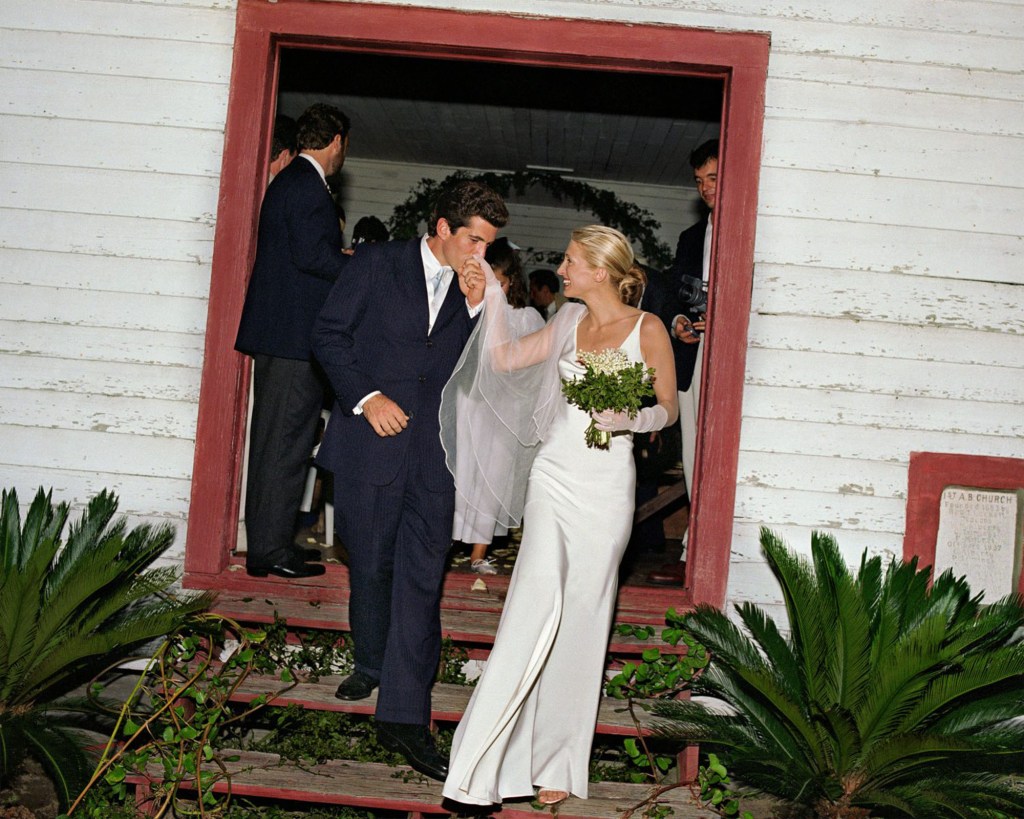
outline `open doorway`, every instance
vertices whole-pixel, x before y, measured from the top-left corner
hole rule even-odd
[[[657,181],[695,201],[685,152],[700,138],[721,129],[725,140],[722,175],[730,187],[721,199],[720,216],[738,240],[718,250],[711,299],[723,329],[706,339],[717,363],[702,400],[707,411],[715,411],[715,427],[701,436],[696,499],[714,526],[693,532],[687,595],[693,601],[723,602],[727,571],[752,264],[753,235],[767,43],[765,36],[542,19],[341,4],[264,5],[242,1],[239,10],[210,306],[186,565],[190,585],[216,585],[215,576],[224,569],[236,532],[239,469],[244,435],[245,371],[231,344],[253,252],[263,162],[269,151],[269,125],[278,104],[303,108],[308,94],[320,99],[340,90],[332,78],[349,78],[337,103],[354,117],[354,143],[345,188],[359,193],[345,209],[357,218],[383,187],[372,181],[372,163],[433,164],[411,156],[397,157],[385,153],[388,126],[368,124],[383,100],[411,103],[444,100],[464,114],[474,106],[484,110],[486,130],[454,116],[443,119],[444,128],[455,127],[460,148],[506,149],[518,141],[500,137],[501,111],[512,112],[513,127],[530,119],[525,110],[565,119],[607,116],[633,119],[631,136],[664,151]],[[622,151],[606,136],[603,152],[579,142],[558,153],[549,143],[549,162],[453,157],[450,167],[514,171],[527,164],[566,169],[592,180],[629,172],[620,157],[637,157],[644,149]],[[522,245],[558,252],[568,232],[546,213],[529,227],[535,232]],[[694,221],[694,213],[678,206],[653,215],[667,226],[661,239],[671,248],[678,230]],[[663,123],[684,118],[687,98],[702,121],[695,137],[673,141]],[[412,107],[392,129],[412,128],[443,145],[454,142],[436,123],[414,119]],[[376,132],[381,156],[359,159],[358,141]],[[659,187],[639,177],[607,179],[614,185]],[[587,128],[564,127],[560,135],[591,134]],[[522,206],[532,212],[548,206],[527,201]],[[479,47],[480,42],[501,43],[501,49]],[[569,222],[579,224],[581,215],[573,211]]]
[[[311,104],[324,101],[347,113],[354,128],[345,165],[330,185],[346,222],[346,245],[351,242],[352,226],[368,216],[398,228],[403,239],[422,233],[423,225],[405,217],[413,201],[429,209],[428,197],[417,195],[425,178],[437,184],[451,173],[490,173],[530,180],[528,187],[505,194],[512,218],[501,234],[514,243],[523,274],[554,281],[553,296],[561,298],[555,270],[571,229],[597,220],[623,228],[652,279],[647,310],[671,285],[666,269],[672,261],[678,234],[703,216],[687,158],[698,145],[719,137],[724,85],[722,78],[485,62],[306,48],[285,48],[281,50],[276,112],[296,119]],[[648,573],[680,555],[688,514],[686,492],[672,492],[673,499],[636,527],[623,563],[622,582],[643,583]],[[636,445],[639,505],[682,482],[680,432],[674,425],[650,442],[647,437]],[[515,556],[516,531],[489,551],[481,544],[474,553],[480,570],[507,573]],[[299,533],[302,547],[317,544],[324,517]],[[457,544],[452,565],[470,568],[470,551]],[[693,453],[694,430],[688,429],[687,452]],[[554,301],[534,307],[551,312],[560,302]]]

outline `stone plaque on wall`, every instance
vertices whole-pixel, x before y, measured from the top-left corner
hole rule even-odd
[[[941,496],[934,566],[936,576],[951,567],[956,576],[965,575],[973,594],[984,592],[986,602],[991,602],[1017,589],[1021,570],[1022,521],[1024,505],[1024,490],[996,490],[971,487],[947,486]]]

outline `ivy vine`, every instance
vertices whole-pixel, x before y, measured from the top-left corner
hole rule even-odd
[[[567,179],[557,175],[530,171],[507,173],[486,172],[477,174],[457,171],[441,180],[422,178],[405,202],[397,205],[388,221],[388,226],[393,238],[400,239],[414,238],[420,231],[420,225],[426,223],[438,194],[450,185],[463,181],[477,181],[488,185],[506,199],[515,194],[521,196],[530,188],[536,186],[545,189],[560,203],[571,203],[576,209],[592,213],[600,223],[618,229],[640,247],[642,256],[648,264],[657,268],[667,267],[672,261],[671,248],[657,238],[656,232],[661,226],[651,213],[633,203],[619,199],[614,193],[574,179]]]

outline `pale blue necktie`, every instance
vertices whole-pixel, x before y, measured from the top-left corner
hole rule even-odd
[[[428,332],[433,326],[434,321],[440,309],[440,305],[444,292],[442,286],[445,269],[441,267],[429,281],[432,293],[429,305],[429,315]]]

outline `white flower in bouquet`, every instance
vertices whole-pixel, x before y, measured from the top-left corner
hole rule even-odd
[[[593,352],[583,352],[579,354],[579,361],[587,370],[581,378],[562,379],[562,392],[570,403],[588,413],[595,411],[612,410],[618,412],[627,412],[630,418],[635,417],[644,397],[654,396],[653,383],[655,372],[653,368],[647,368],[640,362],[632,362],[624,350],[617,348]],[[588,448],[609,449],[612,433],[598,429],[592,419],[584,435]]]

